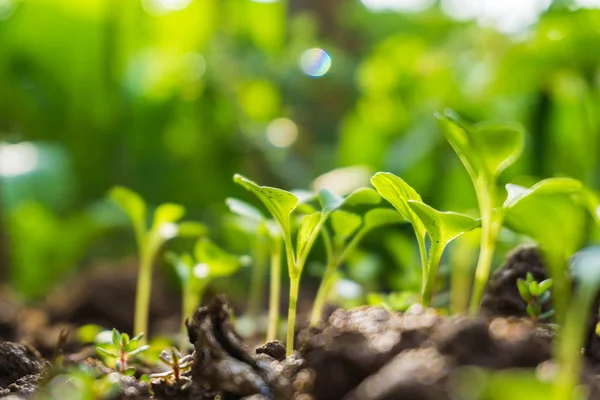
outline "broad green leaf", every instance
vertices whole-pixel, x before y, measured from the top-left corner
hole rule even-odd
[[[203,224],[197,222],[189,221],[183,221],[178,224],[178,236],[181,237],[193,237],[191,238],[202,236],[208,233],[208,228]]]
[[[387,208],[373,208],[365,213],[364,218],[364,222],[363,226],[360,230],[367,231],[372,230],[382,226],[406,222],[406,219],[401,216],[397,211]]]
[[[553,281],[552,279],[547,279],[539,283],[539,293],[542,294],[549,290],[552,287]]]
[[[121,336],[120,332],[113,328],[112,333],[112,342],[116,347],[120,346],[121,342]]]
[[[139,343],[138,340],[133,340],[133,339],[126,343],[123,350],[126,352],[129,352],[134,350],[138,347]]]
[[[332,212],[340,207],[344,204],[344,198],[340,197],[326,189],[321,189],[318,194],[319,203],[321,204],[323,214],[328,214]]]
[[[409,200],[421,201],[420,195],[409,185],[405,181],[391,173],[379,172],[372,177],[371,181],[377,192],[393,206],[405,219],[411,223],[418,237],[424,237],[425,233],[425,228],[419,218],[408,204]]]
[[[197,261],[207,265],[209,269],[208,276],[213,277],[217,277],[228,276],[236,272],[240,266],[239,258],[227,253],[207,238],[201,238],[196,244],[194,251]]]
[[[255,221],[260,222],[264,221],[265,219],[264,215],[258,209],[252,205],[241,200],[234,198],[227,198],[225,202],[227,206],[231,212],[238,215]]]
[[[511,123],[491,123],[485,122],[474,125],[470,125],[461,121],[456,113],[448,110],[442,115],[436,115],[447,139],[461,160],[473,180],[482,175],[493,181],[504,170],[517,160],[523,149],[525,135],[523,129],[520,125]]]
[[[344,200],[344,206],[348,206],[371,205],[375,205],[381,203],[381,196],[374,190],[370,188],[359,188],[354,191],[346,196]]]
[[[297,234],[296,255],[298,260],[304,260],[307,256],[319,232],[322,221],[321,222],[323,214],[320,212],[313,213],[303,217]]]
[[[138,241],[142,239],[146,230],[146,205],[142,198],[136,193],[124,187],[116,186],[110,190],[109,197],[124,210],[132,221]]]
[[[262,186],[259,186],[254,182],[238,174],[234,175],[234,181],[253,193],[257,196],[281,226],[284,235],[289,235],[291,231],[290,222],[290,215],[297,205],[299,201],[297,197],[291,193],[281,189]]]
[[[580,187],[577,180],[561,178],[551,178],[541,181],[529,189],[514,185],[507,185],[508,197],[504,205],[505,211],[505,223],[512,230],[529,236],[535,240],[547,251],[551,252],[553,257],[561,257],[565,259],[575,252],[582,241],[584,233],[585,210],[576,200],[576,195]]]
[[[419,201],[409,200],[408,203],[417,216],[420,218],[426,229],[428,234],[433,242],[444,246],[455,238],[464,233],[472,230],[480,226],[480,221],[466,215],[454,212],[441,212],[426,204]]]
[[[185,208],[180,205],[172,203],[166,203],[160,205],[155,209],[152,230],[156,230],[161,228],[165,224],[173,223],[178,221],[182,218],[185,213]]]
[[[114,353],[101,347],[96,347],[96,351],[101,354],[105,356],[116,358],[119,357]]]
[[[343,242],[352,235],[358,230],[362,223],[362,219],[359,215],[345,211],[341,210],[337,210],[332,213],[330,217],[331,221],[331,225],[337,241]]]
[[[520,295],[523,300],[527,302],[531,300],[531,297],[528,285],[526,283],[523,279],[518,279],[517,282],[517,287]]]

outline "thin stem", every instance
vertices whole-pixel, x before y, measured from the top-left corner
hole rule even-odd
[[[428,262],[427,251],[425,241],[425,237],[417,235],[417,240],[419,251],[421,263],[422,277],[422,283],[421,287],[423,292],[427,286],[428,266]]]
[[[141,333],[147,333],[140,342],[144,344],[148,335],[148,317],[149,311],[152,280],[152,264],[154,257],[154,251],[146,251],[141,254],[136,293],[136,299],[134,321],[134,335]]]
[[[296,310],[299,288],[300,274],[290,273],[290,294],[289,299],[288,322],[287,332],[286,351],[286,355],[288,356],[292,354],[294,347],[295,322],[296,318]]]
[[[560,335],[560,340],[555,341],[558,345],[555,353],[558,361],[558,371],[554,381],[554,399],[557,400],[569,399],[573,398],[574,390],[579,381],[581,370],[581,349],[584,343],[589,313],[594,297],[594,289],[587,286],[582,286],[572,301],[565,319],[563,327],[563,331]]]
[[[256,239],[253,251],[253,262],[248,303],[246,310],[246,314],[254,317],[258,315],[260,311],[263,298],[264,287],[266,271],[267,259],[266,255],[267,251],[266,246],[268,239],[265,234],[258,233]]]
[[[184,291],[182,309],[182,322],[180,344],[180,349],[183,355],[186,348],[190,346],[187,333],[187,328],[185,324],[185,319],[193,317],[195,310],[201,303],[202,299],[207,283],[200,281],[196,290],[193,290],[189,282],[185,284]]]
[[[311,315],[310,326],[313,327],[318,326],[321,320],[322,315],[326,300],[332,284],[334,274],[337,269],[339,264],[336,258],[330,258],[328,261],[327,267],[324,275],[321,281],[313,307]]]
[[[429,258],[426,277],[426,282],[422,292],[421,302],[423,306],[428,307],[430,306],[433,295],[438,269],[442,254],[446,244],[444,243],[432,243],[429,254]]]
[[[480,184],[476,184],[476,190],[481,216],[481,248],[476,269],[469,309],[471,315],[477,314],[485,287],[489,278],[496,240],[497,232],[500,226],[499,221],[494,221],[493,204],[493,200],[495,196],[495,191],[494,186],[484,182]]]
[[[270,341],[275,340],[277,335],[277,329],[279,318],[279,313],[281,285],[281,267],[282,245],[282,240],[278,237],[273,237],[271,245],[270,268],[270,287],[269,310],[268,317],[267,342]]]

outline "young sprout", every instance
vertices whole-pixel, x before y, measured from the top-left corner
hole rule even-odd
[[[255,207],[241,200],[233,198],[226,199],[227,205],[232,212],[255,224],[256,244],[257,249],[255,253],[261,253],[265,242],[268,249],[270,264],[270,275],[268,324],[266,342],[271,341],[276,339],[279,320],[279,316],[281,277],[281,261],[283,248],[282,237],[279,228],[273,220],[269,220]],[[248,309],[252,311],[257,309],[261,299],[264,274],[260,260],[263,257],[254,257],[254,267],[252,275]]]
[[[215,278],[229,276],[237,272],[241,265],[239,257],[228,254],[212,242],[205,238],[200,238],[196,244],[194,250],[194,257],[188,254],[182,254],[180,257],[172,253],[167,253],[167,258],[174,266],[182,285],[182,326],[180,347],[182,350],[189,346],[187,339],[187,330],[185,324],[186,319],[191,317],[194,313],[195,309],[201,302],[202,297],[209,283]]]
[[[462,234],[480,226],[479,221],[465,215],[453,212],[441,212],[421,202],[421,198],[416,191],[400,178],[390,173],[378,172],[371,180],[380,195],[393,205],[399,213],[411,223],[415,232],[420,253],[423,278],[421,288],[421,303],[426,306],[430,306],[439,264],[444,250],[448,243]],[[425,241],[426,234],[431,238],[431,244],[428,256]]]
[[[512,230],[529,236],[538,243],[544,256],[550,277],[553,282],[553,298],[556,321],[559,325],[563,324],[570,296],[571,284],[567,275],[568,267],[568,258],[582,245],[586,218],[585,210],[578,201],[578,195],[584,186],[577,180],[565,178],[551,178],[540,181],[529,189],[517,185],[507,184],[508,198],[504,204],[506,225]]]
[[[330,219],[333,235],[325,227],[322,231],[326,251],[327,261],[326,270],[320,285],[311,314],[311,326],[316,326],[320,323],[324,306],[334,280],[335,274],[339,267],[355,249],[361,240],[370,232],[380,227],[391,224],[400,223],[406,221],[398,213],[391,209],[379,208],[372,208],[362,215],[343,210],[337,210],[332,213]],[[368,204],[377,204],[380,200],[379,195],[371,189],[359,189],[347,197],[345,204],[350,205],[357,203]],[[359,192],[362,198],[357,200]],[[367,199],[368,195],[372,200]]]
[[[303,217],[299,225],[295,240],[292,240],[292,227],[291,214],[298,207],[299,199],[296,195],[281,189],[257,185],[256,183],[236,173],[233,180],[258,197],[271,214],[279,226],[285,249],[290,281],[290,286],[286,351],[289,356],[293,352],[296,311],[300,278],[309,254],[315,241],[318,236],[323,225],[332,213],[343,204],[345,200],[324,189],[318,192],[318,197],[322,210],[313,212]]]
[[[436,115],[447,139],[459,157],[473,182],[481,215],[481,249],[477,265],[470,303],[470,313],[476,313],[479,308],[482,295],[489,276],[497,237],[502,225],[502,213],[494,210],[499,206],[497,193],[499,176],[504,170],[515,162],[521,155],[524,143],[524,131],[520,125],[507,123],[493,123],[487,122],[471,125],[461,121],[455,113],[449,110],[442,114]]]
[[[173,346],[170,352],[163,350],[159,356],[160,361],[171,369],[160,373],[151,374],[150,378],[163,378],[167,384],[172,386],[173,385],[180,381],[185,381],[182,390],[189,386],[192,382],[190,377],[183,375],[187,372],[191,371],[194,361],[196,355],[195,351],[191,354],[184,356]]]
[[[552,279],[547,279],[541,282],[537,282],[531,273],[527,273],[526,279],[519,278],[517,281],[517,287],[520,295],[527,305],[526,309],[529,316],[535,321],[548,318],[555,314],[553,309],[542,313],[542,307],[550,301],[550,289],[553,283]]]
[[[178,222],[185,213],[184,207],[176,204],[166,203],[159,206],[154,210],[153,222],[149,230],[146,223],[147,206],[140,196],[134,192],[124,187],[115,187],[109,192],[109,197],[124,210],[131,220],[134,229],[140,260],[136,297],[134,321],[134,332],[148,332],[148,319],[152,280],[152,266],[158,252],[163,244],[168,240],[177,236],[201,236],[206,232],[206,228],[201,224],[193,222]]]
[[[128,365],[128,361],[151,347],[147,345],[140,346],[140,342],[145,334],[142,333],[130,339],[126,333],[121,333],[115,329],[112,330],[112,346],[108,349],[103,347],[97,346],[96,349],[98,353],[107,358],[115,360],[117,370],[122,373],[128,375],[133,375],[135,372],[135,368]]]

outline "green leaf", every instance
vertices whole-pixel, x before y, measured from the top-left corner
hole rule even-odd
[[[332,212],[340,207],[344,204],[344,198],[340,197],[326,189],[321,189],[318,194],[318,198],[321,205],[323,214],[328,214]]]
[[[123,349],[125,352],[129,352],[137,348],[139,344],[140,343],[136,340],[131,339],[128,343],[126,343]]]
[[[526,309],[528,314],[531,318],[536,318],[539,314],[537,311],[536,307],[535,307],[532,305],[527,305]]]
[[[140,333],[131,339],[131,341],[137,341],[139,342],[144,336],[144,332]]]
[[[98,325],[92,324],[87,324],[80,327],[76,330],[76,336],[78,340],[82,343],[94,343],[96,336],[104,329]]]
[[[108,357],[117,358],[118,356],[112,352],[101,347],[96,347],[96,351],[101,354]]]
[[[178,231],[177,236],[182,237],[189,237],[193,238],[202,236],[207,234],[208,228],[204,224],[196,222],[190,221],[183,221],[178,224]]]
[[[525,134],[523,129],[520,125],[512,123],[493,123],[487,122],[471,125],[461,121],[457,114],[449,110],[442,115],[436,115],[447,139],[463,163],[474,181],[480,176],[485,176],[494,183],[498,175],[518,159],[523,150]]]
[[[405,181],[391,173],[379,172],[372,177],[371,181],[377,192],[393,206],[407,221],[411,223],[418,237],[422,238],[425,234],[425,228],[419,217],[415,213],[408,203],[409,200],[421,201],[420,195],[409,185]]]
[[[128,353],[127,352],[127,357],[133,357],[140,354],[141,353],[146,351],[151,347],[148,345],[144,345]]]
[[[408,203],[411,208],[420,219],[425,227],[433,243],[443,246],[462,234],[472,230],[480,226],[480,221],[466,215],[454,212],[441,212],[426,204],[419,201],[409,200]]]
[[[133,225],[138,243],[141,245],[146,229],[146,214],[147,210],[146,205],[142,198],[136,193],[124,187],[116,186],[110,190],[109,195],[110,199],[120,206],[124,210],[131,220]]]
[[[554,316],[555,312],[554,310],[550,310],[546,312],[541,314],[539,317],[541,319],[546,319],[551,317]]]
[[[234,175],[234,181],[257,196],[280,225],[283,231],[284,235],[290,235],[291,232],[290,219],[291,212],[295,209],[299,202],[297,197],[291,193],[280,189],[262,186],[259,186],[254,182],[238,174]]]
[[[337,240],[343,242],[348,238],[354,234],[360,227],[362,223],[362,219],[359,215],[345,211],[341,210],[336,210],[330,216],[332,228]]]
[[[250,204],[241,200],[234,198],[227,198],[225,202],[230,211],[233,213],[257,222],[261,222],[265,220],[264,215],[257,208]]]
[[[152,232],[159,229],[166,224],[174,223],[178,221],[184,216],[185,212],[185,208],[180,205],[172,203],[167,203],[159,205],[155,210],[153,219]]]
[[[363,218],[364,222],[363,226],[360,230],[368,231],[387,225],[402,223],[406,222],[406,219],[396,211],[388,208],[373,208],[365,213]]]
[[[196,243],[194,251],[197,261],[207,265],[209,269],[208,276],[213,277],[220,277],[232,275],[234,273],[240,268],[239,258],[226,252],[208,239],[202,238]]]
[[[529,236],[539,243],[545,251],[550,252],[551,256],[564,260],[576,251],[583,239],[585,219],[585,210],[576,200],[576,195],[582,187],[581,183],[577,180],[562,178],[550,178],[540,182],[528,189],[515,185],[507,185],[508,197],[504,204],[505,212],[505,224],[512,230]]]
[[[539,293],[540,295],[546,292],[552,287],[553,281],[552,279],[547,279],[539,283]]]
[[[130,341],[129,335],[125,333],[122,333],[120,337],[120,346],[124,348]]]
[[[519,278],[517,281],[517,286],[519,293],[521,297],[525,302],[529,302],[531,299],[531,295],[529,291],[529,287],[526,282],[525,280]]]
[[[381,196],[374,190],[370,188],[359,188],[354,191],[346,196],[344,200],[344,206],[350,206],[350,207],[362,205],[378,205],[381,201]]]
[[[529,284],[529,292],[530,292],[532,296],[536,297],[539,296],[540,292],[539,291],[539,286],[538,282],[534,281]]]
[[[121,343],[121,336],[120,332],[113,328],[112,333],[112,342],[115,346],[120,347]]]
[[[297,236],[296,253],[298,260],[305,260],[312,247],[321,227],[323,214],[320,212],[315,212],[315,213],[304,216],[301,221]]]

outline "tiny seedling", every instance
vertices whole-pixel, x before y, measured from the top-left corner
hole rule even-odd
[[[182,390],[190,386],[192,382],[190,377],[183,375],[190,371],[193,365],[195,357],[195,351],[191,354],[184,356],[173,346],[170,352],[163,350],[159,357],[160,361],[171,369],[164,372],[151,374],[149,378],[161,378],[169,385],[174,385],[180,381],[184,381],[185,382],[182,387]]]
[[[370,232],[382,226],[405,222],[404,218],[392,209],[380,208],[372,208],[362,215],[344,210],[336,210],[331,214],[330,221],[333,235],[330,234],[328,229],[323,228],[322,232],[327,258],[326,269],[316,296],[311,315],[311,326],[316,326],[320,323],[327,296],[331,289],[335,274],[339,267],[356,248],[361,240]],[[377,204],[380,200],[379,196],[373,189],[360,189],[349,196],[344,203],[349,205],[358,204]],[[359,194],[361,198],[357,198]]]
[[[112,346],[108,348],[97,346],[96,349],[99,354],[106,358],[115,360],[116,368],[119,372],[128,375],[133,375],[135,372],[135,368],[128,365],[128,362],[144,351],[148,350],[151,346],[145,345],[140,346],[140,342],[144,335],[143,332],[133,338],[130,339],[126,333],[121,333],[115,329],[112,330]]]
[[[188,346],[185,321],[193,315],[196,307],[200,304],[203,295],[207,287],[212,280],[216,278],[229,276],[237,272],[241,265],[240,258],[227,253],[207,238],[201,238],[197,242],[194,248],[194,257],[188,254],[182,254],[180,257],[172,253],[167,253],[167,258],[174,266],[182,285],[182,327],[180,348],[183,350]]]
[[[500,205],[497,197],[498,179],[501,173],[518,159],[522,153],[525,137],[523,128],[517,124],[485,122],[473,125],[461,121],[457,114],[449,110],[442,114],[436,115],[447,139],[462,162],[470,177],[474,186],[481,216],[481,249],[475,275],[469,308],[471,313],[477,313],[484,289],[489,277],[496,241],[502,225],[503,214],[497,209]]]
[[[441,212],[423,203],[419,194],[402,179],[390,173],[378,172],[371,180],[373,184],[382,197],[392,204],[401,215],[412,224],[417,240],[421,257],[421,262],[423,278],[421,288],[421,303],[426,306],[430,305],[441,257],[446,246],[454,239],[462,234],[480,226],[480,222],[466,215],[453,212]],[[425,238],[426,233],[429,237],[431,242],[428,256],[427,252]]]
[[[290,283],[286,352],[289,356],[293,350],[297,300],[301,275],[312,247],[320,232],[322,227],[329,217],[331,213],[343,205],[344,199],[324,189],[320,190],[317,196],[321,205],[321,210],[303,216],[298,228],[295,240],[292,240],[292,213],[299,205],[299,198],[295,194],[281,189],[257,185],[256,183],[236,173],[233,180],[255,195],[263,204],[271,214],[279,226],[285,249]]]
[[[526,310],[529,316],[535,321],[548,318],[555,314],[553,309],[542,312],[543,306],[547,304],[550,300],[551,295],[550,290],[553,282],[552,279],[547,279],[541,282],[537,282],[531,273],[527,273],[526,279],[519,278],[517,281],[517,287],[520,295],[527,305]]]
[[[254,229],[256,236],[256,253],[262,253],[262,248],[265,241],[268,248],[270,264],[269,306],[268,317],[268,323],[266,341],[268,342],[276,339],[279,320],[279,316],[281,277],[281,263],[283,248],[282,237],[278,226],[275,221],[267,219],[257,208],[241,200],[233,198],[227,198],[226,203],[230,210],[234,213],[248,221],[254,222]],[[257,309],[260,299],[262,283],[261,281],[264,277],[260,261],[261,257],[254,257],[254,267],[252,275],[248,309]]]
[[[146,223],[147,206],[141,197],[136,193],[124,187],[115,187],[109,192],[109,197],[124,210],[131,220],[134,229],[140,260],[136,297],[134,320],[134,332],[148,332],[148,319],[152,280],[152,266],[158,252],[166,241],[177,236],[200,236],[206,233],[206,228],[201,224],[193,222],[178,222],[185,213],[184,207],[176,204],[166,203],[158,206],[154,212],[153,222],[149,230]]]

